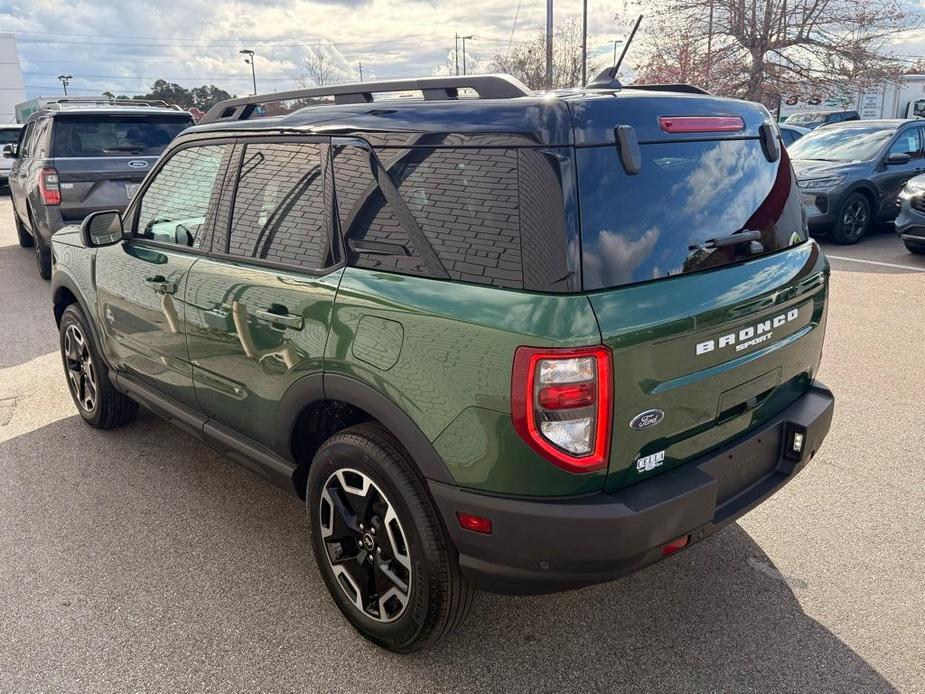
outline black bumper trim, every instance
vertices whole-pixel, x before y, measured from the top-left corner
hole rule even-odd
[[[692,544],[716,532],[771,496],[805,466],[818,449],[830,428],[835,397],[817,381],[807,393],[771,420],[711,454],[614,493],[600,493],[584,498],[531,500],[487,495],[430,480],[429,487],[457,550],[462,571],[475,586],[495,592],[519,594],[545,593],[607,581],[633,572],[662,558],[662,546],[687,534]],[[797,461],[786,460],[782,454],[784,431],[788,424],[806,431],[802,457]],[[493,528],[490,536],[462,530],[455,519],[458,510],[492,519]]]

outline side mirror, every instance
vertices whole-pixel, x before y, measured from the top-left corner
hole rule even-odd
[[[896,165],[907,164],[911,160],[911,156],[906,153],[897,153],[890,153],[887,158],[885,163],[888,165]]]
[[[2,149],[2,154],[3,158],[12,159],[17,158],[17,144],[5,144]]]
[[[112,245],[122,240],[124,233],[121,216],[118,211],[113,210],[109,211],[101,211],[92,213],[85,218],[81,224],[81,236],[85,245],[90,248],[100,247]]]

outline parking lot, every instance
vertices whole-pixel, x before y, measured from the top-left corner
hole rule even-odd
[[[619,582],[551,596],[519,598],[480,594],[467,625],[436,648],[407,658],[383,652],[356,635],[337,611],[314,567],[301,503],[148,413],[126,429],[103,434],[83,425],[68,395],[60,361],[48,282],[39,279],[31,250],[17,246],[8,193],[0,201],[0,692],[178,691],[471,692],[710,691],[737,692],[924,692],[925,688],[925,566],[921,547],[925,532],[925,415],[923,408],[925,336],[925,257],[911,256],[891,234],[878,234],[854,247],[825,246],[833,266],[828,332],[820,377],[838,397],[833,430],[821,451],[793,485],[712,539]]]

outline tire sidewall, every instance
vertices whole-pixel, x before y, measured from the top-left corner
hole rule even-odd
[[[320,448],[310,468],[306,493],[306,506],[309,520],[312,546],[319,570],[339,609],[354,626],[369,639],[390,649],[400,649],[413,642],[426,627],[431,586],[428,563],[419,528],[424,525],[407,502],[405,485],[394,480],[389,468],[396,464],[375,444],[367,438],[365,446],[359,446],[344,437],[336,436]],[[356,608],[344,593],[330,566],[322,538],[318,512],[322,487],[335,471],[344,468],[356,469],[371,478],[387,496],[404,529],[411,556],[412,576],[410,601],[404,613],[394,622],[384,623],[371,619]]]
[[[853,244],[858,242],[868,234],[872,223],[872,208],[866,196],[857,192],[853,192],[847,197],[839,208],[839,215],[835,226],[834,241],[841,244]],[[865,206],[867,219],[865,226],[857,236],[848,236],[844,226],[844,214],[849,205],[859,201]]]
[[[72,399],[80,414],[85,420],[96,426],[101,420],[103,408],[102,400],[106,393],[103,382],[105,365],[101,358],[95,342],[94,336],[82,311],[76,304],[71,304],[63,312],[59,327],[59,349],[67,387]],[[90,413],[86,411],[77,400],[70,383],[64,346],[67,327],[73,324],[77,325],[81,331],[87,344],[96,372],[97,397],[94,408]]]

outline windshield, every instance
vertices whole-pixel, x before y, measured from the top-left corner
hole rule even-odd
[[[192,125],[190,116],[118,115],[87,114],[62,116],[55,118],[53,144],[54,157],[144,156],[159,156],[170,141],[186,128]]]
[[[785,149],[777,162],[768,162],[758,139],[653,143],[640,146],[642,161],[640,173],[627,176],[615,146],[580,148],[577,153],[581,209],[582,252],[585,289],[611,287],[723,266],[787,247],[806,240],[801,207]],[[732,242],[728,237],[741,233],[742,242]]]
[[[875,127],[837,127],[830,129],[817,130],[797,141],[790,149],[790,154],[793,159],[833,161],[847,162],[852,161],[865,161],[875,158],[886,143],[893,135],[895,130],[891,128]]]
[[[0,129],[0,146],[7,144],[12,144],[17,143],[19,137],[20,129],[11,129],[7,128],[5,129]]]

